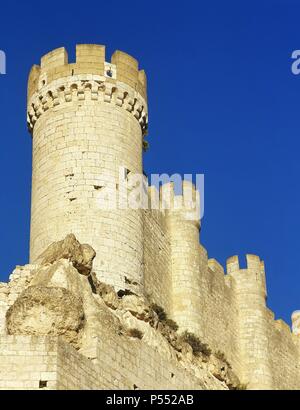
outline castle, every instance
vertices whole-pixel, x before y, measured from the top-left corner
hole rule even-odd
[[[131,175],[143,174],[142,151],[148,123],[146,77],[135,59],[124,52],[116,51],[108,63],[105,58],[105,47],[98,45],[76,45],[76,63],[69,63],[66,49],[59,48],[42,57],[40,66],[33,66],[28,80],[28,126],[32,135],[33,151],[30,251],[30,264],[17,266],[7,283],[0,283],[0,389],[300,389],[300,313],[296,311],[292,316],[293,333],[285,322],[276,319],[266,305],[266,289],[264,263],[257,255],[247,255],[247,268],[241,270],[237,255],[227,259],[226,273],[216,259],[209,259],[206,251],[199,241],[200,218],[189,219],[190,206],[175,207],[179,199],[190,193],[197,204],[199,195],[191,183],[184,181],[181,194],[175,193],[171,183],[163,185],[159,193],[153,186],[148,188],[150,202],[158,200],[159,206],[134,209],[104,209],[98,206],[99,196],[108,187],[120,190],[118,183],[111,187],[111,181],[118,181],[120,170],[124,169],[124,178],[130,180]],[[170,210],[162,206],[164,192],[170,200]]]

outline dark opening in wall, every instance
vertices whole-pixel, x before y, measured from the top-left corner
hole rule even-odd
[[[49,382],[41,380],[39,382],[39,388],[46,388],[47,387],[47,383]]]

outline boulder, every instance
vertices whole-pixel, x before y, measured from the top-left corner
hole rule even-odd
[[[65,288],[57,287],[31,286],[22,292],[13,305],[8,310],[6,314],[6,325],[8,334],[13,335],[44,335],[61,336],[68,342],[78,348],[82,330],[85,322],[85,317],[81,298],[77,297]]]
[[[80,273],[87,276],[90,274],[92,267],[93,260],[97,254],[90,245],[85,244],[81,244],[76,238],[74,234],[68,234],[64,240],[52,243],[36,260],[35,263],[42,265],[47,264],[51,264],[60,259],[68,259],[78,271]]]

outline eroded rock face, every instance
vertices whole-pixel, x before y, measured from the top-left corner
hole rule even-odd
[[[157,324],[158,320],[156,315],[150,307],[149,303],[142,297],[135,295],[125,295],[122,299],[119,307],[125,311],[128,311],[134,316],[138,319],[143,321],[148,322],[153,326]]]
[[[73,266],[78,270],[78,272],[84,275],[89,275],[91,271],[92,267],[93,259],[95,258],[96,254],[94,250],[90,245],[84,244],[80,244],[76,238],[74,234],[68,234],[64,240],[52,244],[37,258],[38,259],[34,262],[42,265],[51,264],[60,259],[67,259],[72,262]]]
[[[82,286],[80,281],[78,272],[70,261],[66,259],[61,259],[52,263],[54,264],[48,265],[40,266],[34,273],[33,277],[30,283],[31,286],[60,287],[64,288],[71,292],[77,296],[81,294]]]
[[[112,286],[99,281],[96,276],[97,275],[93,272],[92,272],[89,278],[90,282],[91,285],[95,293],[96,293],[100,296],[107,306],[114,310],[118,308],[120,303],[119,299],[113,287]]]
[[[209,363],[207,363],[207,369],[219,380],[225,382],[228,387],[230,388],[234,388],[240,384],[240,382],[238,378],[232,370],[229,364],[223,360],[221,360],[214,356],[213,355],[210,359]]]
[[[6,325],[8,334],[13,335],[17,334],[28,335],[47,335],[62,336],[68,342],[76,346],[79,344],[82,330],[85,322],[85,317],[81,298],[76,296],[65,288],[57,287],[31,286],[24,290],[14,304],[8,310],[6,314]]]

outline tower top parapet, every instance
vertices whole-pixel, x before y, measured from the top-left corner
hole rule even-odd
[[[263,274],[265,273],[264,264],[264,263],[260,258],[259,256],[251,254],[247,254],[246,257],[247,265],[247,269],[250,270],[255,270],[263,272]],[[239,259],[237,255],[236,255],[227,259],[226,263],[227,271],[228,274],[240,271],[241,270],[243,271],[244,269],[240,269]]]
[[[124,52],[118,50],[113,53],[110,63],[105,60],[105,46],[93,44],[81,44],[76,46],[76,59],[75,63],[69,63],[68,58],[68,53],[64,47],[58,48],[44,55],[41,59],[40,65],[34,65],[31,70],[28,83],[28,99],[30,99],[34,93],[41,90],[51,82],[60,78],[82,74],[100,75],[113,84],[118,82],[122,82],[133,88],[136,91],[146,100],[147,88],[145,70],[139,70],[139,66],[138,62],[135,58]]]
[[[242,269],[240,266],[239,259],[237,255],[228,258],[226,264],[227,276],[232,277],[239,283],[239,287],[244,289],[247,293],[252,285],[258,290],[258,291],[263,293],[264,297],[267,296],[264,261],[261,260],[259,256],[252,254],[246,254],[246,268]]]
[[[99,45],[88,45],[82,44],[76,46],[76,63],[68,63],[68,55],[65,48],[58,48],[42,56],[40,65],[34,65],[31,70],[28,82],[28,128],[31,133],[37,120],[46,111],[63,103],[88,99],[114,103],[119,107],[123,107],[134,116],[141,126],[144,137],[147,133],[148,121],[146,87],[146,76],[144,71],[139,69],[137,60],[128,54],[118,50],[113,53],[110,63],[105,61],[105,46]]]

